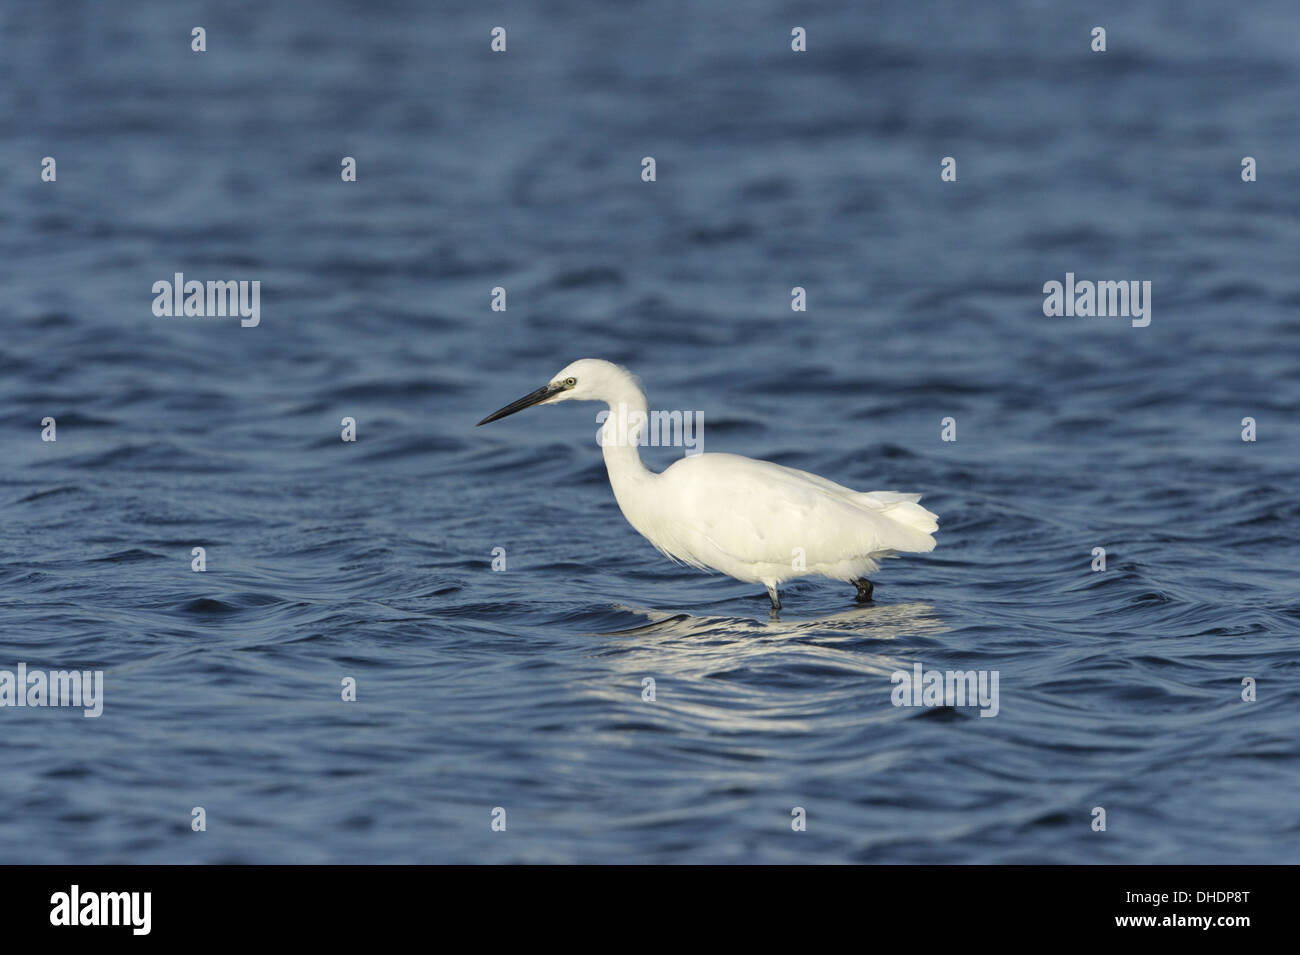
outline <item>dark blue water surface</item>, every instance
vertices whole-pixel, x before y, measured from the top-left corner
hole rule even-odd
[[[1300,862],[1297,468],[1300,463],[1300,8],[1292,0],[1063,3],[424,3],[157,3],[6,5],[0,15],[0,275],[5,333],[0,343],[0,669],[103,669],[105,711],[0,707],[0,862]],[[644,380],[652,407],[701,412],[706,446],[805,468],[856,488],[919,491],[943,523],[934,554],[887,562],[871,608],[854,607],[852,587],[813,579],[787,587],[775,621],[760,588],[670,564],[624,522],[595,444],[595,404],[537,410],[476,430],[473,423],[583,356],[622,362]],[[1152,322],[1044,316],[1042,286],[1066,276],[1152,282]],[[185,277],[261,281],[261,320],[154,317],[152,284]],[[1001,712],[893,706],[891,673],[923,668],[998,671]],[[649,448],[646,459],[661,469],[682,449]],[[507,28],[507,53],[489,50],[492,27]],[[792,27],[807,28],[808,52],[790,51]],[[358,181],[341,182],[343,156],[357,158]],[[207,29],[207,53],[190,50],[192,27]],[[942,157],[957,159],[957,182],[940,181]],[[1097,25],[1108,29],[1107,53],[1089,50]],[[792,287],[807,289],[807,312],[790,310]],[[44,156],[57,159],[57,181],[39,181]],[[1257,160],[1258,182],[1241,181],[1242,157]],[[357,420],[357,442],[339,439],[343,417]]]

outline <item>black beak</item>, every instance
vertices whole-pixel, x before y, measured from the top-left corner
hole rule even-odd
[[[562,385],[549,384],[511,403],[481,420],[476,427],[505,417],[545,401],[565,389]]]

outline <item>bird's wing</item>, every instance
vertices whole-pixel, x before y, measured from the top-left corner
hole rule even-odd
[[[681,460],[664,472],[666,497],[662,513],[662,534],[669,546],[663,549],[690,564],[716,566],[708,551],[715,550],[738,562],[790,565],[799,547],[809,565],[907,549],[908,537],[886,513],[890,502],[858,501],[863,495],[822,478],[782,466],[732,455],[710,454]]]

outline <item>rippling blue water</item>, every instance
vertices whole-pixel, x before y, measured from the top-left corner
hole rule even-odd
[[[0,860],[49,862],[496,861],[1300,862],[1296,546],[1300,327],[1297,8],[1293,2],[1050,4],[656,4],[504,3],[489,8],[335,2],[305,8],[256,4],[8,5],[0,15],[0,237],[5,329],[0,374],[0,667],[104,669],[104,716],[62,709],[0,709]],[[604,476],[591,404],[537,410],[476,431],[478,418],[588,355],[625,363],[645,381],[652,407],[701,411],[706,445],[808,469],[857,488],[919,491],[943,522],[934,554],[887,562],[868,609],[844,585],[815,580],[788,587],[778,621],[754,587],[669,564],[623,522]],[[261,324],[153,317],[151,284],[173,276],[261,281]],[[1000,713],[892,707],[890,673],[914,666],[999,671]],[[1152,281],[1152,323],[1043,316],[1042,284],[1065,276]],[[490,53],[489,29],[507,27],[508,53]],[[1094,25],[1108,27],[1108,53],[1088,50]],[[357,157],[358,182],[340,182],[340,157]],[[41,157],[57,158],[57,183],[38,181]],[[939,182],[941,157],[957,158],[958,182]],[[808,28],[808,53],[789,51],[794,25]],[[190,51],[191,27],[207,28],[208,53]],[[790,311],[791,287],[807,288],[808,312]],[[657,158],[657,182],[640,182],[642,156]],[[207,572],[190,570],[191,547],[207,548]],[[1245,155],[1257,158],[1259,181],[1240,181]],[[358,441],[340,441],[342,417],[357,419]],[[358,702],[340,702],[344,677],[358,681]],[[493,287],[507,289],[508,311],[488,308]],[[190,832],[194,806],[206,808],[208,831]],[[791,831],[793,806],[807,809],[807,832]],[[57,419],[57,442],[40,440],[43,417]],[[1257,419],[1258,441],[1240,440],[1244,416]],[[679,451],[647,449],[657,468]]]

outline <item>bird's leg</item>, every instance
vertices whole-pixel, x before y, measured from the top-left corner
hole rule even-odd
[[[872,601],[873,585],[867,578],[860,578],[852,581],[857,589],[857,604],[867,603]]]
[[[771,608],[773,612],[779,611],[781,609],[781,605],[776,587],[774,586],[767,586],[767,592],[771,602]]]

